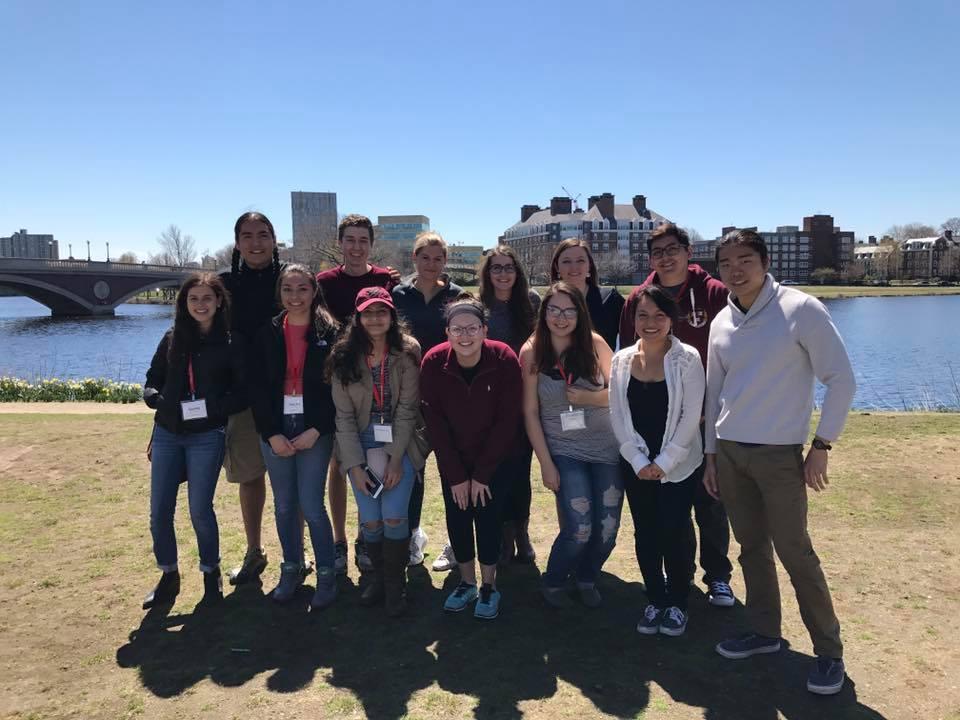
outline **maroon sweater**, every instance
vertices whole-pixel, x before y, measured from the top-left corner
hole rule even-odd
[[[370,271],[360,276],[351,276],[344,271],[343,265],[318,273],[317,280],[323,295],[324,300],[328,309],[339,322],[343,323],[352,316],[355,311],[355,303],[358,292],[367,287],[382,287],[390,291],[396,283],[390,278],[390,272],[384,268],[372,265]]]
[[[421,364],[420,386],[422,410],[430,442],[436,454],[441,481],[451,487],[472,480],[488,485],[498,465],[517,451],[520,432],[522,385],[521,370],[517,356],[510,347],[500,341],[484,340],[476,376],[468,386],[462,375],[456,355],[449,342],[441,343],[427,352]]]
[[[704,367],[706,367],[710,325],[719,311],[726,307],[728,292],[723,283],[714,278],[697,264],[689,264],[687,279],[676,298],[680,317],[673,330],[675,336],[681,341],[694,347],[699,351]],[[633,345],[637,339],[635,331],[635,316],[640,290],[648,285],[660,283],[657,274],[653,271],[642,284],[631,292],[622,311],[620,322],[620,349]],[[694,296],[691,301],[691,290]]]

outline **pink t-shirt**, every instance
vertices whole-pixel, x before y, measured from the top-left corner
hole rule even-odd
[[[307,349],[307,341],[306,337],[308,325],[289,325],[285,316],[283,324],[286,353],[286,367],[284,389],[284,395],[303,395],[303,375]]]

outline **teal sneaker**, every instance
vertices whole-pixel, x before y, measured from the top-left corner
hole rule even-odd
[[[449,595],[444,604],[443,609],[448,612],[461,612],[472,602],[477,599],[478,595],[477,585],[461,581],[451,594]]]
[[[474,612],[474,617],[479,619],[488,620],[494,619],[498,616],[501,594],[489,584],[484,584],[479,591],[479,597],[476,604]]]

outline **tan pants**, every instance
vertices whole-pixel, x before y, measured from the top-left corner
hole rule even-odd
[[[835,615],[829,590],[807,530],[807,497],[802,465],[802,445],[746,445],[730,441],[718,440],[717,462],[720,491],[735,536],[741,547],[740,561],[747,590],[746,606],[754,632],[771,637],[781,637],[781,600],[773,554],[774,550],[789,575],[794,588],[803,621],[811,637],[815,653],[822,656],[843,657],[839,621]]]

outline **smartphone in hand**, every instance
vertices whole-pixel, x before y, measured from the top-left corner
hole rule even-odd
[[[378,498],[384,488],[383,482],[380,476],[369,467],[371,466],[364,464],[363,469],[367,478],[367,488],[372,498]]]

